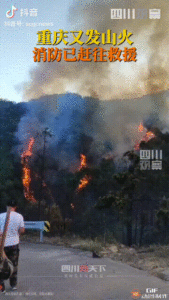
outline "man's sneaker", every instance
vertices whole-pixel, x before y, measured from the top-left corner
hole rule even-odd
[[[13,291],[17,290],[17,287],[16,286],[12,286],[11,288]]]
[[[5,288],[5,284],[3,283],[1,284],[0,285],[0,291],[1,293],[5,293],[6,292]]]

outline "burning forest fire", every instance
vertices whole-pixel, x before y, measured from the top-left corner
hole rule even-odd
[[[142,141],[147,142],[151,139],[155,137],[155,134],[151,131],[146,131],[146,128],[144,127],[142,122],[141,122],[138,127],[138,131],[139,133],[143,133],[144,134],[139,141],[136,141],[134,148],[134,150],[138,151],[140,148],[140,144]]]
[[[80,183],[77,189],[78,192],[84,189],[88,184],[91,179],[91,176],[87,175],[85,175],[80,181]]]
[[[34,142],[34,138],[31,138],[29,142],[27,150],[24,151],[21,157],[21,161],[23,168],[23,172],[22,181],[24,189],[24,194],[26,199],[34,203],[36,203],[37,202],[34,196],[33,190],[32,192],[30,185],[31,183],[31,171],[29,165],[29,158],[32,154],[32,150]]]
[[[86,174],[80,181],[79,185],[76,191],[79,192],[85,188],[88,184],[91,179],[91,176],[90,176]],[[79,171],[87,167],[87,160],[85,155],[81,154],[80,156],[81,164],[79,168]]]
[[[140,123],[139,127],[138,125],[138,130],[139,132],[143,132],[144,131],[144,127],[142,123]]]
[[[81,164],[79,168],[79,170],[83,169],[83,168],[87,167],[87,165],[86,156],[82,154],[80,156]]]

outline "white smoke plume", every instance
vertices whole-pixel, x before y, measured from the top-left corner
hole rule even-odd
[[[105,157],[109,151],[115,154],[122,154],[126,151],[133,149],[135,143],[138,139],[138,126],[141,122],[155,126],[166,132],[169,128],[168,114],[169,82],[168,74],[169,64],[169,54],[167,50],[169,42],[168,22],[169,16],[169,0],[107,1],[100,0],[94,1],[83,1],[75,0],[69,10],[70,30],[80,30],[95,29],[102,33],[110,29],[118,34],[125,29],[133,34],[131,38],[138,53],[136,62],[105,62],[101,63],[89,62],[74,62],[68,63],[63,60],[59,63],[53,62],[42,62],[34,69],[30,70],[31,80],[24,87],[24,95],[23,100],[35,100],[28,103],[29,113],[21,119],[18,131],[18,136],[23,146],[30,136],[36,137],[36,146],[38,150],[44,146],[40,136],[45,127],[50,128],[54,134],[48,143],[51,152],[60,162],[64,167],[72,164],[72,158],[75,165],[81,154],[85,152],[88,156]],[[153,8],[161,9],[161,19],[155,20],[148,19],[114,20],[110,20],[110,8],[122,8],[149,9]],[[81,147],[90,142],[86,150]],[[121,49],[130,45],[122,44]],[[57,31],[58,27],[53,29]]]
[[[69,62],[62,61],[57,63],[53,62],[48,63],[40,62],[38,68],[30,70],[31,81],[25,84],[24,100],[28,100],[46,95],[58,94],[68,92],[72,92],[77,93],[83,96],[90,96],[103,100],[139,98],[145,95],[154,94],[168,89],[169,85],[168,71],[169,67],[169,54],[167,50],[169,42],[168,22],[169,16],[169,4],[168,0],[151,0],[147,1],[141,0],[136,1],[132,0],[124,1],[107,1],[100,0],[94,1],[83,1],[75,0],[69,8],[69,12],[70,30],[81,30],[85,33],[87,29],[95,29],[101,33],[105,32],[109,29],[118,34],[125,29],[133,34],[130,39],[134,42],[132,46],[137,48],[137,62],[105,62],[101,63],[89,62]],[[147,9],[147,11],[152,8],[161,9],[161,18],[153,20],[147,16],[147,19],[123,20],[110,20],[110,8],[126,8]],[[119,48],[122,49],[127,46],[132,47],[124,42]],[[102,47],[108,49],[107,45]],[[60,28],[53,28],[57,31]]]

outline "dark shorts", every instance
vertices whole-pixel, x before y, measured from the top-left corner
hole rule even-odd
[[[13,245],[15,246],[10,246],[4,247],[4,250],[7,256],[12,262],[14,266],[14,267],[18,265],[19,253],[19,245]]]
[[[6,254],[9,260],[13,263],[14,269],[12,276],[10,278],[10,285],[12,286],[16,286],[17,282],[17,269],[19,257],[19,245],[13,245],[15,246],[10,246],[4,247],[5,254]]]

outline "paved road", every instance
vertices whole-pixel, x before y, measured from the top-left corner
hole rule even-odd
[[[41,299],[46,300],[109,300],[133,300],[131,293],[133,289],[139,289],[142,295],[139,299],[145,297],[146,289],[149,288],[159,288],[155,293],[156,296],[150,295],[149,299],[156,298],[161,294],[162,299],[169,299],[169,295],[165,296],[164,295],[169,293],[169,283],[148,275],[147,272],[138,270],[122,263],[113,261],[107,258],[92,258],[91,253],[87,252],[44,244],[30,244],[26,243],[21,245],[18,282],[18,292],[11,292],[8,281],[6,283],[6,295],[2,294],[1,299],[23,300],[28,299],[37,300]],[[88,272],[80,272],[83,271],[87,271],[88,266]]]

